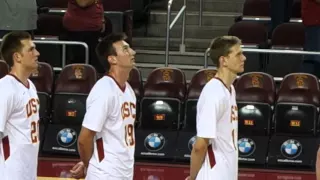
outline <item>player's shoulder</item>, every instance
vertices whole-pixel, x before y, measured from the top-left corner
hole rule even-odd
[[[0,87],[4,87],[0,89],[7,90],[5,91],[11,90],[11,91],[15,89],[15,82],[16,80],[11,75],[8,75],[4,76],[4,77],[0,79]]]
[[[0,79],[0,92],[1,96],[8,96],[16,94],[18,90],[17,87],[16,83],[14,82],[16,81],[12,76],[8,75],[4,76],[4,77]]]
[[[112,83],[109,77],[108,76],[104,76],[102,77],[96,82],[91,91],[105,91],[111,89],[112,89]]]
[[[212,91],[216,93],[220,91],[222,91],[220,92],[224,91],[225,87],[223,83],[224,82],[220,82],[222,81],[216,78],[213,78],[209,81],[208,81],[204,87],[204,90]]]

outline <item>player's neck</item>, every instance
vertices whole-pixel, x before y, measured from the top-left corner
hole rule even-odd
[[[215,76],[222,80],[225,85],[226,85],[229,90],[231,86],[236,78],[237,75],[234,73],[225,69],[219,69],[216,74]]]
[[[20,67],[12,67],[10,73],[11,74],[13,75],[21,81],[24,85],[28,85],[28,79],[30,76],[32,72],[29,71]]]
[[[131,72],[128,72],[124,70],[113,68],[115,69],[110,69],[109,74],[109,75],[113,77],[121,87],[125,87],[126,81],[128,80],[129,74]]]

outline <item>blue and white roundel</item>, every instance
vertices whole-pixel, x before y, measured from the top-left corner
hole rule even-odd
[[[292,159],[296,158],[301,154],[302,150],[302,146],[300,142],[294,139],[288,139],[290,140],[286,140],[281,146],[281,153],[285,158]]]
[[[147,179],[148,180],[160,180],[160,177],[153,175],[149,175]]]
[[[65,147],[69,147],[71,146],[76,142],[77,138],[77,133],[72,129],[67,128],[60,130],[57,135],[57,141],[59,145]]]
[[[152,133],[148,135],[145,139],[144,143],[146,148],[150,151],[158,151],[162,149],[165,143],[165,139],[163,135],[159,133]]]
[[[240,157],[245,157],[250,156],[253,152],[254,154],[255,150],[256,146],[254,141],[252,139],[248,138],[242,138],[238,140],[238,148]]]

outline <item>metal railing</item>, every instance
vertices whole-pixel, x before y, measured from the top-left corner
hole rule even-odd
[[[258,49],[246,48],[242,48],[243,52],[261,53],[278,54],[286,54],[307,55],[319,55],[320,57],[320,52],[303,51],[299,50],[290,50],[282,49],[284,50],[274,49]],[[204,54],[204,68],[207,68],[208,66],[208,55],[210,51],[210,48],[207,48]]]
[[[244,21],[261,21],[266,22],[271,21],[271,18],[270,17],[262,16],[243,16],[242,19]],[[291,18],[289,21],[289,22],[294,23],[302,23],[302,19],[300,18]]]
[[[202,26],[202,22],[203,10],[203,0],[199,0],[199,26]]]
[[[170,0],[168,1],[167,14],[167,22],[166,37],[166,41],[165,60],[165,66],[168,67],[169,59],[169,53],[170,35],[170,31],[176,23],[180,16],[183,15],[182,26],[181,39],[181,43],[179,49],[181,54],[185,52],[185,35],[186,17],[186,0],[184,0],[184,4],[180,10],[171,23],[170,24],[171,14],[171,8],[173,1],[174,0]]]
[[[36,44],[45,44],[58,45],[62,45],[62,58],[61,56],[62,64],[62,69],[66,64],[66,45],[80,45],[84,47],[85,49],[85,64],[89,64],[89,49],[87,44],[83,42],[71,41],[63,41],[55,40],[51,41],[45,40],[34,40],[32,41]],[[1,43],[3,39],[0,39],[0,41]],[[40,55],[41,57],[41,54]]]

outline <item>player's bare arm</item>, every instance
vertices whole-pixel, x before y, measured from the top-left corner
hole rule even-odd
[[[84,164],[85,167],[87,168],[90,160],[93,153],[94,142],[94,138],[96,134],[96,132],[91,130],[84,127],[82,127],[79,137],[78,144],[78,148],[81,160]]]
[[[190,163],[191,163],[190,174],[190,180],[195,180],[198,173],[202,165],[206,155],[208,149],[209,143],[209,139],[205,138],[197,137],[197,139],[193,147],[191,154],[191,158]]]
[[[319,148],[317,152],[316,167],[316,179],[319,180],[320,180],[320,145]]]

